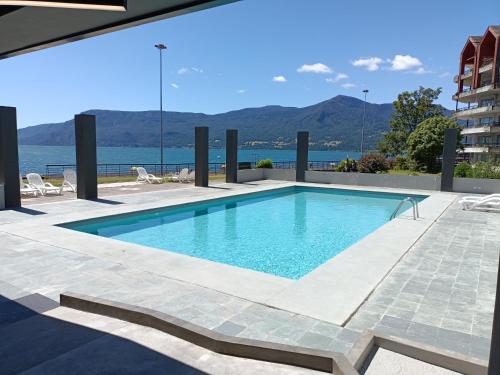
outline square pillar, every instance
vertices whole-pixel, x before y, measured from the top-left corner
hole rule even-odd
[[[195,127],[195,186],[204,187],[208,187],[208,161],[209,157],[208,138],[208,127]]]
[[[237,183],[237,177],[238,167],[237,163],[238,141],[238,130],[234,129],[227,129],[226,132],[226,183]]]
[[[96,120],[94,115],[87,115],[81,114],[75,116],[75,135],[76,157],[77,189],[77,198],[90,200],[97,199],[98,195],[97,182],[97,168],[96,145]]]
[[[4,185],[4,200],[5,208],[17,208],[21,207],[20,185],[19,178],[19,169],[18,150],[17,131],[16,108],[12,107],[4,107],[0,106],[0,184]]]
[[[453,182],[454,170],[456,158],[457,139],[458,133],[458,129],[445,129],[444,134],[444,141],[442,163],[441,187],[441,191],[453,192]]]
[[[301,131],[297,133],[297,138],[296,161],[296,182],[305,182],[305,171],[307,170],[308,156],[309,132],[305,131]]]

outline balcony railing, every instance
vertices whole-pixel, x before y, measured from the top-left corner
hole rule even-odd
[[[493,122],[486,124],[487,123],[479,124],[467,124],[462,127],[465,129],[482,128],[489,127],[495,127],[500,126],[500,121],[495,121],[497,122]]]
[[[496,102],[495,104],[479,105],[478,104],[469,106],[470,107],[460,108],[455,111],[457,113],[458,113],[470,110],[484,108],[488,108],[492,110],[497,106]]]
[[[464,147],[475,147],[473,148],[487,147],[491,148],[491,147],[495,148],[500,147],[500,142],[492,142],[488,143],[468,143],[464,144]]]

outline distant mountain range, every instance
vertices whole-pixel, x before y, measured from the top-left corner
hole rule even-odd
[[[311,149],[322,150],[357,150],[360,144],[363,112],[363,101],[352,97],[340,95],[326,101],[303,108],[275,106],[242,109],[220,114],[210,115],[199,113],[164,112],[164,138],[166,147],[192,147],[194,143],[194,126],[208,126],[210,147],[224,147],[225,129],[231,128],[239,130],[239,145],[244,148],[263,148],[286,149],[294,148],[297,130],[306,130],[310,132]],[[97,123],[97,146],[157,147],[159,143],[159,111],[143,111],[139,112],[103,110],[90,110],[83,113],[96,115]],[[44,124],[18,129],[19,145],[74,145],[74,130],[73,119],[62,123]],[[366,104],[365,148],[375,148],[383,133],[389,129],[389,123],[393,109],[392,104]]]

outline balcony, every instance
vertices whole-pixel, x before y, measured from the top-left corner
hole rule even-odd
[[[472,79],[473,73],[473,69],[469,69],[469,70],[464,72],[463,74],[454,76],[454,82],[457,83],[458,83],[459,79],[465,82],[467,79],[467,81]]]
[[[454,112],[453,116],[457,119],[464,119],[462,120],[471,119],[475,119],[483,117],[494,117],[500,113],[500,103],[496,103],[494,104],[490,104],[482,106],[477,105],[466,108],[459,109]]]
[[[487,84],[475,89],[468,89],[454,95],[452,100],[457,100],[462,103],[477,102],[482,99],[493,94],[500,93],[500,84]]]
[[[489,63],[484,64],[480,67],[478,71],[480,74],[483,73],[490,71],[493,69],[493,62],[489,62]]]
[[[463,152],[466,153],[480,153],[499,152],[500,150],[500,143],[467,143],[469,144],[464,144],[464,148]]]

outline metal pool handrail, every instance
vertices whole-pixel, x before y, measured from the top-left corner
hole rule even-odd
[[[413,218],[415,220],[420,217],[419,216],[419,208],[418,203],[414,198],[410,197],[407,197],[401,201],[391,215],[389,220],[390,220],[394,219],[397,215],[399,211],[404,204],[404,203],[409,202],[412,204]]]

